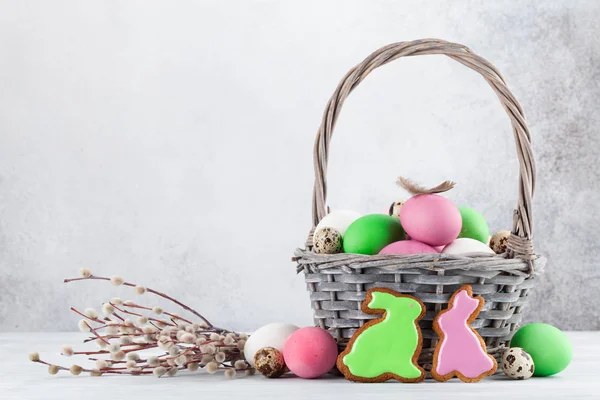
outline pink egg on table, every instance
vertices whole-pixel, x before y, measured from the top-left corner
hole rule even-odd
[[[462,218],[459,210],[451,201],[441,196],[432,194],[422,194],[413,197],[406,201],[400,211],[400,221],[407,234],[413,239],[422,242],[431,246],[441,246],[451,243],[460,233],[462,226]]]
[[[288,338],[284,346],[283,352],[285,363],[291,372],[302,378],[315,378],[325,374],[331,370],[335,365],[338,354],[338,348],[336,342],[328,332],[318,327],[306,327],[297,330]]]
[[[424,243],[414,240],[403,240],[401,241],[393,242],[382,249],[378,254],[403,254],[407,255],[410,254],[433,253],[439,253],[436,249]]]

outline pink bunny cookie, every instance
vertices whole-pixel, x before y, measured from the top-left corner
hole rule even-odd
[[[449,302],[448,309],[440,312],[435,318],[433,326],[440,339],[434,351],[434,359],[431,374],[434,379],[443,382],[455,376],[465,382],[476,382],[487,376],[495,373],[497,369],[497,363],[493,356],[488,355],[485,343],[481,337],[470,325],[476,318],[484,304],[484,300],[481,296],[473,297],[471,285],[465,285],[454,293]]]

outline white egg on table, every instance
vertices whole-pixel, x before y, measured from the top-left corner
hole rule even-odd
[[[323,218],[317,225],[314,231],[315,232],[322,228],[326,227],[333,228],[339,232],[343,236],[345,232],[349,225],[362,216],[363,215],[355,211],[349,210],[338,210],[330,213]]]
[[[493,250],[485,244],[477,240],[469,238],[459,238],[444,247],[442,253],[447,254],[455,254],[476,253],[480,253],[495,254]]]
[[[287,340],[293,332],[299,329],[299,327],[295,325],[287,323],[270,323],[256,330],[247,340],[244,347],[244,356],[247,362],[253,367],[255,354],[262,348],[269,347],[282,351]]]

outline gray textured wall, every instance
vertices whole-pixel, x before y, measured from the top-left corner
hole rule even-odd
[[[599,135],[600,63],[600,1],[296,1],[160,2],[0,1],[0,330],[72,330],[76,317],[68,313],[68,306],[98,305],[112,296],[134,297],[129,291],[93,281],[65,287],[60,281],[84,266],[104,275],[120,273],[128,279],[171,293],[199,308],[217,324],[245,330],[276,319],[309,325],[312,317],[302,278],[296,275],[290,259],[293,249],[303,243],[310,221],[312,142],[326,101],[344,72],[373,50],[389,42],[435,36],[466,44],[498,66],[527,112],[539,166],[539,183],[535,200],[535,245],[550,261],[530,302],[528,319],[549,322],[566,329],[599,329],[600,237]],[[492,91],[477,74],[448,59],[433,56],[399,61],[373,73],[347,102],[332,143],[330,176],[330,206],[378,213],[403,195],[392,183],[399,173],[428,184],[451,178],[460,182],[450,198],[483,211],[493,230],[509,228],[516,197],[517,163],[509,122]]]

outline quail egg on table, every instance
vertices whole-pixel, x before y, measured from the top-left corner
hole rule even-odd
[[[284,360],[284,357],[282,352],[272,347],[265,347],[257,351],[254,357],[254,365],[257,371],[267,378],[277,378],[284,374],[287,370]]]
[[[513,379],[522,380],[530,378],[534,373],[534,369],[535,369],[533,360],[531,356],[521,348],[515,347],[506,350],[502,355],[501,364],[502,369],[505,375]]]

